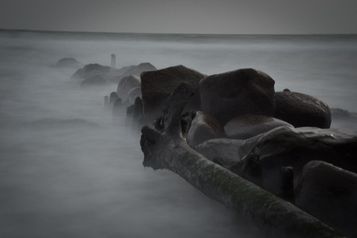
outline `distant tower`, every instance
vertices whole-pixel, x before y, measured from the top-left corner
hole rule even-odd
[[[115,54],[111,54],[111,67],[115,68],[116,66],[116,55]]]

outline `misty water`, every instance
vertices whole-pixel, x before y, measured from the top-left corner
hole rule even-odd
[[[353,112],[357,110],[357,37],[259,37],[156,35],[100,35],[20,33],[0,32],[0,237],[217,237],[263,237],[260,233],[220,204],[209,199],[176,175],[168,171],[156,171],[142,166],[143,157],[139,144],[139,131],[133,129],[123,113],[113,121],[111,111],[104,106],[103,96],[116,89],[116,85],[83,89],[69,78],[76,69],[58,69],[53,66],[59,58],[74,57],[83,64],[94,63],[109,64],[110,54],[115,53],[117,57],[118,67],[146,62],[150,62],[158,68],[182,64],[207,74],[212,74],[245,67],[253,67],[264,71],[275,79],[277,90],[288,88],[318,97],[333,107],[343,108]],[[357,131],[355,121],[339,120],[332,125],[352,133]]]

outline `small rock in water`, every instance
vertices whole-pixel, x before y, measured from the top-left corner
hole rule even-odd
[[[328,105],[321,101],[311,96],[302,93],[287,91],[284,90],[283,92],[279,92],[275,93],[275,99],[276,107],[274,117],[285,121],[291,124],[296,127],[310,127],[329,128],[331,124],[331,114]]]

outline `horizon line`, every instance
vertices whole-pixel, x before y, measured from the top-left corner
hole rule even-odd
[[[173,33],[143,32],[120,32],[98,31],[83,31],[61,30],[52,30],[34,29],[30,29],[16,28],[18,29],[10,28],[0,28],[0,32],[6,32],[4,31],[13,32],[18,32],[49,33],[54,33],[77,34],[121,34],[144,35],[200,35],[205,36],[203,35],[222,36],[357,36],[357,33],[228,33],[230,34],[224,33],[179,33],[181,32],[176,33],[172,32]]]

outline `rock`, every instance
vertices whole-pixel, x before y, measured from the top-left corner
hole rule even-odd
[[[249,151],[245,151],[245,140],[232,139],[222,138],[218,138],[214,139],[211,139],[199,144],[194,147],[194,149],[203,155],[208,159],[217,163],[226,168],[230,168],[240,162]]]
[[[277,127],[284,126],[292,127],[292,125],[288,123],[275,118],[261,115],[246,114],[246,115],[239,116],[229,121],[224,127],[224,131],[228,138],[241,139],[245,139],[264,133],[273,129]]]
[[[222,137],[224,137],[224,132],[223,128],[217,120],[210,115],[202,112],[198,111],[192,122],[186,138],[188,144],[193,147],[201,143],[210,139]]]
[[[131,104],[133,104],[138,97],[141,98],[142,96],[141,91],[141,87],[135,87],[137,88],[133,88],[128,92],[126,100],[126,103]]]
[[[154,66],[150,63],[144,62],[146,63],[141,63],[137,65],[133,65],[120,68],[118,71],[118,76],[119,74],[121,78],[126,77],[131,75],[133,76],[140,77],[141,73],[148,71],[152,71],[157,70],[155,66]]]
[[[336,228],[349,237],[357,237],[356,220],[357,222],[357,174],[337,167],[331,164],[321,161],[311,161],[304,166],[302,177],[296,190],[296,205],[300,207],[314,216],[326,223]]]
[[[118,84],[117,89],[118,96],[123,99],[124,102],[127,99],[129,91],[134,88],[140,88],[141,85],[140,80],[137,76],[131,75],[130,75],[122,78]],[[134,99],[135,101],[135,98]]]
[[[119,100],[118,94],[116,92],[112,92],[109,97],[109,103],[112,104],[116,102],[117,100],[118,98]]]
[[[163,107],[164,102],[169,96],[181,83],[185,83],[189,85],[195,92],[192,100],[186,108],[189,110],[197,110],[200,106],[200,99],[198,89],[199,82],[205,75],[181,65],[154,71],[147,72],[141,73],[142,96],[145,116],[151,115],[154,119],[160,114]]]
[[[113,68],[108,66],[104,66],[99,64],[89,64],[78,70],[71,77],[80,81],[81,82],[85,82],[84,85],[89,85],[93,81],[94,85],[112,83],[118,83],[125,77],[132,75],[138,76],[142,72],[149,70],[154,70],[155,67],[148,63],[142,63],[142,64],[124,67],[120,69]]]
[[[310,127],[329,128],[331,123],[331,114],[328,105],[317,99],[311,96],[304,94],[296,92],[285,91],[283,92],[277,92],[275,95],[276,109],[274,115],[277,118],[285,121],[291,124],[296,127]]]
[[[196,115],[196,112],[192,111],[188,111],[188,112],[183,113],[181,117],[181,122],[182,134],[185,138],[187,136],[188,132],[191,127],[192,122]]]
[[[93,84],[96,85],[105,84],[109,82],[110,81],[108,76],[112,69],[111,67],[105,66],[98,64],[89,64],[87,65],[86,65],[82,68],[77,70],[72,76],[73,79],[76,79],[80,81],[82,86],[83,85],[89,85]]]
[[[257,184],[276,194],[281,194],[282,183],[282,177],[281,168],[289,166],[294,168],[294,173],[297,179],[300,176],[303,166],[310,161],[315,160],[319,160],[334,164],[345,169],[355,172],[357,171],[357,165],[356,161],[357,155],[357,137],[333,129],[305,128],[278,127],[272,130],[249,139],[245,140],[240,147],[240,160],[233,166],[230,169],[252,181],[261,181]],[[257,167],[261,167],[261,177],[257,178],[254,174],[250,174],[250,170],[248,165],[253,164]]]
[[[71,57],[67,58],[63,58],[56,62],[55,67],[62,68],[76,68],[80,66],[80,63],[74,58],[69,58]]]
[[[275,81],[269,76],[263,72],[252,69],[240,69],[233,71],[209,76],[200,81],[200,89],[202,110],[210,114],[219,120],[223,125],[230,120],[240,115],[249,114],[255,114],[272,116],[274,111],[274,87]]]
[[[142,101],[140,97],[137,97],[135,100],[134,104],[128,107],[126,112],[128,116],[130,116],[134,118],[138,121],[140,120],[143,114],[143,106]]]

